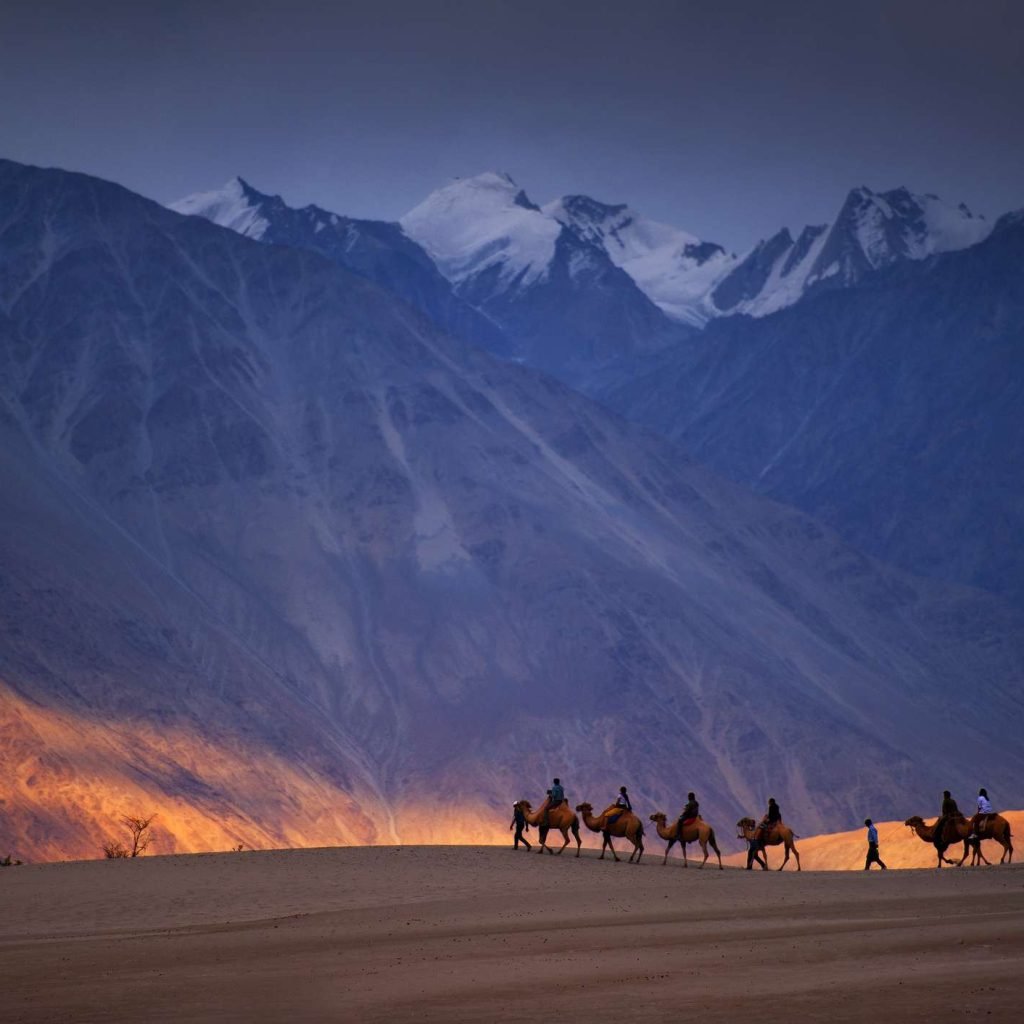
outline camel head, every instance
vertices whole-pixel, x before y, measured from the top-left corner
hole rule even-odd
[[[663,825],[666,823],[667,819],[666,815],[662,812],[659,811],[650,815],[649,820],[658,824]]]
[[[748,831],[753,831],[756,826],[756,823],[754,819],[749,817],[743,817],[736,823],[739,830],[737,838],[742,839],[746,839],[747,837],[745,833]]]
[[[577,813],[586,814],[590,814],[592,811],[592,804],[585,802],[577,805],[575,809]]]
[[[520,800],[514,805],[525,813],[531,812],[532,808],[530,802],[527,800]]]
[[[920,816],[913,816],[905,821],[906,826],[912,829],[919,827],[924,827],[925,823]]]

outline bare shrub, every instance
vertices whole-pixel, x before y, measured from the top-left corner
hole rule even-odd
[[[128,859],[141,856],[153,841],[154,835],[152,824],[157,816],[154,812],[147,817],[132,815],[123,815],[120,820],[120,824],[128,831],[131,842],[129,846],[117,841],[108,842],[103,845],[104,856],[108,859]]]

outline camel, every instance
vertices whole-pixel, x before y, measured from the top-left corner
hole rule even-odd
[[[981,851],[981,840],[990,839],[999,843],[1003,850],[1000,863],[1012,862],[1012,831],[1009,822],[1000,815],[994,814],[980,824],[977,839],[968,839],[971,832],[971,822],[962,816],[948,821],[942,841],[936,848],[938,857],[937,868],[941,869],[942,862],[962,866],[970,852],[973,866],[980,860],[987,865],[990,863]],[[905,820],[906,825],[925,842],[934,845],[934,831],[937,821],[929,825],[918,815]],[[959,862],[944,857],[946,850],[960,841],[964,843],[963,854]]]
[[[615,862],[620,860],[612,843],[612,837],[625,837],[632,843],[634,848],[629,858],[629,863],[639,863],[644,851],[642,821],[631,811],[622,811],[614,821],[608,823],[609,811],[614,812],[615,808],[610,808],[597,817],[592,815],[592,804],[582,802],[575,810],[582,816],[585,826],[592,831],[601,833],[603,839],[600,859],[604,859],[606,848],[612,852]]]
[[[751,869],[754,859],[761,863],[760,853],[765,857],[761,868],[767,868],[767,853],[764,847],[783,844],[785,852],[783,863],[778,870],[783,870],[792,853],[796,861],[797,871],[801,870],[799,854],[794,842],[796,837],[791,828],[782,822],[766,830],[760,840],[754,841],[758,825],[753,818],[746,817],[739,820],[736,825],[740,830],[738,837],[748,842],[748,856],[747,869]]]
[[[556,853],[547,846],[547,836],[549,829],[555,829],[561,832],[564,842],[556,854],[561,854],[569,843],[569,832],[571,831],[577,843],[576,857],[580,856],[581,841],[578,816],[570,810],[567,801],[547,810],[546,802],[536,812],[532,811],[530,802],[522,799],[517,805],[522,811],[528,824],[539,828],[539,854],[546,851],[550,854]],[[548,816],[547,825],[543,824],[546,811]]]
[[[693,842],[699,842],[703,855],[703,860],[700,866],[701,870],[709,858],[708,849],[709,843],[718,858],[718,866],[722,871],[721,855],[715,839],[714,829],[700,818],[684,827],[681,836],[678,822],[674,822],[671,826],[667,825],[667,817],[663,812],[650,815],[650,820],[654,822],[659,837],[667,841],[663,863],[663,867],[667,862],[669,853],[673,845],[678,841],[682,849],[684,868],[688,867],[686,844]]]

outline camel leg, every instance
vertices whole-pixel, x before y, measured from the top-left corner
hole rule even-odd
[[[686,848],[687,844],[684,840],[680,839],[680,843],[682,851],[684,864],[684,868],[688,868],[688,863],[687,852]]]
[[[801,871],[801,866],[799,853],[794,843],[792,846],[792,852],[797,864],[797,871]]]
[[[675,838],[668,841],[665,852],[663,862],[664,867],[667,863],[668,857],[671,849],[675,842]]]
[[[782,864],[778,870],[783,871],[789,859],[790,855],[790,848],[788,844],[784,844],[784,858]]]
[[[559,856],[569,844],[568,828],[564,828],[560,830],[563,838],[563,844],[561,848],[556,852]]]
[[[708,859],[709,853],[708,855],[707,845],[706,841],[701,841],[700,844],[703,855],[703,859],[700,868],[702,870]]]
[[[610,834],[606,833],[606,839],[607,847],[611,852],[615,861],[618,862],[620,859],[617,854],[614,848]]]

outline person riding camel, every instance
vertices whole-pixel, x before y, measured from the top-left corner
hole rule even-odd
[[[978,838],[980,832],[991,816],[995,814],[994,809],[988,797],[987,790],[983,787],[979,792],[977,800],[977,812],[973,817],[971,821],[971,829],[968,839],[974,839]]]
[[[547,791],[548,795],[544,809],[543,827],[548,827],[549,823],[549,814],[551,809],[558,806],[566,800],[565,792],[559,778],[555,777],[551,789]]]
[[[940,816],[936,822],[933,832],[933,843],[938,848],[943,849],[948,845],[943,838],[947,822],[958,819],[962,816],[956,802],[952,797],[950,791],[946,790],[943,794]]]
[[[607,825],[611,825],[624,813],[628,811],[632,811],[632,805],[625,786],[621,786],[618,794],[614,802],[609,809],[605,812]]]
[[[764,838],[765,834],[781,822],[782,818],[781,811],[774,797],[769,798],[766,812],[758,826],[755,835],[755,840],[760,840]]]
[[[680,813],[677,824],[678,824],[679,841],[682,842],[682,832],[684,827],[695,822],[699,815],[699,803],[695,797],[695,793],[691,791],[687,795],[687,802]]]

